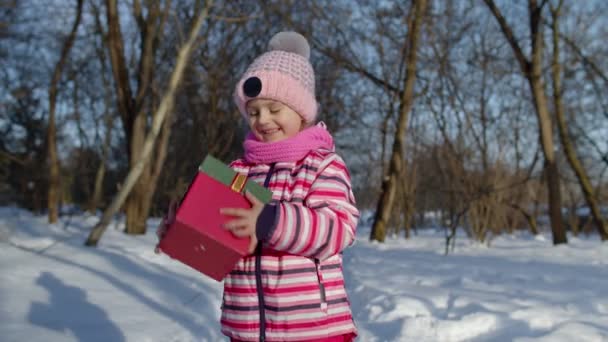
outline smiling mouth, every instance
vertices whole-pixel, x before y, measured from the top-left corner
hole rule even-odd
[[[259,130],[259,132],[263,135],[270,135],[275,133],[279,131],[278,127],[277,128],[271,129]]]

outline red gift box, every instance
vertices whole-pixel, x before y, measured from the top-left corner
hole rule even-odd
[[[246,176],[237,173],[226,165],[211,156],[207,156],[185,194],[176,213],[175,221],[169,228],[158,246],[166,254],[220,282],[231,271],[238,260],[247,254],[250,238],[237,238],[229,231],[223,228],[222,224],[233,218],[220,214],[219,208],[252,208],[249,202],[242,193],[247,190],[264,203],[268,203],[272,196],[271,192],[254,182],[248,182]]]

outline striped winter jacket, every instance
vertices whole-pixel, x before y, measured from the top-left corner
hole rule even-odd
[[[257,252],[240,260],[230,274],[225,277],[221,319],[222,333],[236,340],[251,341],[294,341],[318,340],[332,336],[356,333],[342,273],[342,250],[353,243],[359,215],[350,183],[350,176],[343,160],[335,152],[317,149],[298,162],[281,162],[270,165],[264,164],[252,165],[240,159],[233,162],[230,167],[243,174],[247,174],[249,179],[265,185],[273,191],[274,218],[267,230],[267,236],[262,238]],[[265,309],[260,311],[260,301]]]

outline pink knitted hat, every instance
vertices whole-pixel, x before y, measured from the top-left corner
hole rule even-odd
[[[236,103],[242,115],[248,118],[246,106],[249,101],[258,98],[274,100],[281,102],[295,111],[308,123],[314,122],[317,114],[317,102],[315,96],[315,80],[313,68],[309,61],[310,49],[308,42],[303,36],[295,32],[281,32],[272,37],[269,43],[269,51],[256,58],[246,71],[236,86],[234,97]]]

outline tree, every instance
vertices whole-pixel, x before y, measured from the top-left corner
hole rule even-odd
[[[95,175],[93,193],[87,204],[87,210],[92,213],[96,211],[102,198],[103,185],[106,172],[106,167],[110,149],[114,118],[112,102],[111,86],[107,76],[108,75],[106,62],[105,45],[107,35],[103,30],[99,8],[94,4],[91,5],[95,23],[95,32],[100,36],[99,40],[95,42],[95,51],[100,63],[101,70],[100,75],[103,88],[103,95],[104,111],[103,116],[104,132],[104,138],[98,137],[99,127],[96,119],[95,124],[95,128],[97,140],[101,143],[101,157]]]
[[[58,213],[60,190],[60,166],[57,154],[56,135],[56,128],[55,115],[58,86],[65,65],[70,51],[73,45],[82,14],[83,0],[77,0],[76,5],[76,16],[71,30],[62,47],[59,59],[55,66],[48,92],[49,104],[49,111],[47,137],[49,176],[48,201],[48,219],[49,223],[55,223],[58,219]]]
[[[129,160],[129,168],[133,169],[139,161],[143,151],[144,142],[148,128],[149,118],[147,113],[152,111],[154,107],[152,92],[155,73],[158,48],[168,15],[171,1],[166,1],[165,8],[161,8],[159,1],[145,2],[147,6],[143,8],[139,0],[133,1],[133,12],[139,33],[139,58],[135,75],[137,88],[132,90],[131,84],[132,80],[126,59],[118,8],[116,0],[106,0],[108,36],[107,41],[115,86],[117,103],[127,143],[127,153]],[[144,234],[146,229],[145,223],[151,202],[166,154],[166,145],[169,130],[168,127],[163,129],[160,139],[154,149],[154,163],[146,163],[138,179],[124,205],[126,213],[126,226],[125,231],[130,234]]]
[[[554,151],[552,122],[548,106],[547,96],[544,89],[542,77],[543,37],[542,30],[542,11],[546,1],[538,4],[537,0],[528,0],[531,59],[526,57],[520,45],[511,28],[493,0],[484,0],[500,27],[505,37],[512,49],[519,64],[521,71],[527,80],[531,91],[537,117],[539,133],[544,159],[544,167],[548,190],[549,212],[554,244],[567,243],[561,210],[561,194],[559,180],[559,173]]]
[[[168,87],[157,110],[154,114],[151,130],[146,137],[139,157],[133,165],[121,189],[114,198],[111,204],[104,213],[101,219],[91,232],[85,244],[88,246],[96,246],[112,217],[120,207],[136,184],[150,158],[159,133],[171,111],[173,106],[175,92],[180,82],[192,51],[194,49],[196,38],[211,6],[211,0],[206,5],[197,15],[193,21],[188,38],[179,51],[175,66],[170,79]]]
[[[393,143],[388,172],[383,178],[382,187],[382,191],[378,202],[374,221],[370,235],[370,240],[376,240],[382,242],[385,240],[387,226],[393,206],[397,189],[401,184],[400,179],[403,175],[404,162],[403,153],[405,141],[405,136],[408,120],[409,113],[412,107],[414,98],[414,88],[416,77],[416,65],[420,32],[426,9],[426,0],[413,0],[409,20],[408,21],[407,46],[407,54],[405,62],[406,68],[406,73],[404,81],[404,88],[401,94],[399,109],[399,115]]]
[[[567,126],[564,111],[564,106],[562,100],[562,87],[561,76],[559,19],[561,10],[563,5],[563,0],[560,0],[557,6],[551,6],[552,22],[553,59],[552,58],[551,70],[553,90],[553,103],[560,141],[565,153],[568,162],[575,174],[580,186],[587,205],[590,209],[593,220],[600,237],[604,241],[608,240],[608,225],[601,215],[597,198],[588,176],[579,159],[576,151],[571,141]]]

